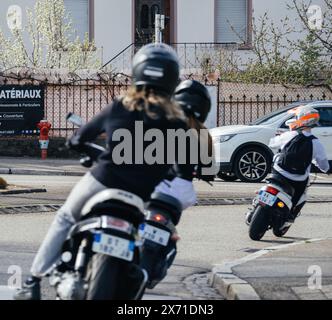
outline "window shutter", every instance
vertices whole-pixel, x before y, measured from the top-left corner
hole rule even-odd
[[[242,39],[247,39],[247,30],[248,26],[247,17],[247,0],[216,0],[216,41],[219,43],[243,43]],[[232,29],[232,26],[236,30],[236,34]]]
[[[86,32],[89,32],[89,0],[64,0],[66,11],[70,16],[73,23],[73,27],[76,31],[81,40],[83,40]]]

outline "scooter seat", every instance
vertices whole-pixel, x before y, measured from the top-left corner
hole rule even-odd
[[[101,215],[110,214],[115,217],[122,219],[127,220],[137,225],[144,221],[144,203],[142,199],[138,196],[132,193],[123,190],[117,189],[105,189],[90,198],[84,206],[82,210],[81,214],[83,218],[88,218],[92,215]]]
[[[272,174],[267,180],[268,182],[273,183],[277,185],[283,189],[288,195],[293,196],[294,196],[295,192],[295,191],[294,187],[291,186],[287,180],[280,175],[276,174]]]

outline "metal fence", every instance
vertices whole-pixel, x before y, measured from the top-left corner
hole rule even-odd
[[[69,112],[73,112],[81,117],[86,122],[92,119],[97,114],[116,97],[122,95],[128,90],[129,82],[118,82],[114,81],[108,82],[103,82],[84,80],[71,85],[52,84],[46,86],[45,111],[45,118],[51,122],[53,127],[52,132],[52,136],[67,136],[73,133],[74,127],[66,122],[66,114]]]
[[[315,96],[311,94],[304,96],[297,94],[295,98],[285,94],[281,97],[270,94],[268,98],[257,95],[254,98],[244,95],[240,98],[235,98],[232,94],[227,97],[221,97],[218,107],[218,111],[217,122],[219,126],[225,125],[246,124],[250,123],[266,114],[277,110],[278,109],[295,102],[302,101],[326,100],[327,96],[324,92],[319,96]]]
[[[129,88],[131,83],[130,77],[121,75],[108,78],[99,76],[92,80],[78,80],[67,82],[60,81],[50,82],[46,80],[6,78],[0,82],[4,84],[26,84],[45,85],[45,118],[52,123],[51,136],[68,137],[74,132],[74,127],[66,122],[66,113],[73,112],[82,117],[84,121],[88,121],[98,113],[117,96],[125,94]],[[224,83],[220,81],[215,81],[210,84],[206,78],[204,84],[216,87],[217,96],[215,97],[217,105],[216,116],[218,126],[240,124],[246,124],[251,122],[264,115],[296,101],[306,100],[310,101],[332,99],[332,92],[324,88],[306,88],[300,87],[289,90],[282,87],[233,83]]]

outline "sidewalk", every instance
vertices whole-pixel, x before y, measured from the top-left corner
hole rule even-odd
[[[223,290],[230,299],[255,299],[272,300],[332,300],[332,239],[323,240],[292,245],[279,249],[276,247],[268,249],[268,253],[262,255],[258,253],[257,257],[244,259],[240,263],[236,263],[230,268],[231,272],[227,274],[225,270],[221,272],[222,268],[214,269],[214,277],[215,286],[219,286],[219,290]],[[218,281],[216,281],[216,274],[218,274]]]
[[[79,160],[55,159],[51,159],[41,160],[40,158],[20,157],[0,157],[0,174],[23,174],[30,175],[28,174],[41,175],[58,175],[77,176],[82,175],[88,170],[80,165]]]

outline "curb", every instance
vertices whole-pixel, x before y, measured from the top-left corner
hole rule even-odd
[[[26,169],[6,168],[0,168],[0,174],[4,174],[9,175],[9,174],[26,175],[41,175],[60,176],[82,176],[86,173],[85,172],[75,171],[65,171],[45,170]]]
[[[226,300],[261,300],[261,299],[253,287],[246,281],[242,279],[235,275],[232,271],[233,267],[237,266],[256,259],[270,252],[277,251],[293,246],[302,244],[315,242],[325,240],[332,239],[332,238],[320,238],[318,239],[312,239],[299,241],[282,245],[274,246],[263,249],[239,259],[233,261],[227,262],[221,265],[216,265],[212,270],[212,274],[210,278],[210,285],[216,289]]]
[[[249,204],[252,202],[252,198],[225,198],[221,197],[217,198],[200,198],[198,195],[198,200],[195,206],[201,206],[220,205],[232,205]]]
[[[226,198],[221,197],[217,198],[199,198],[195,206],[199,206],[220,205],[236,205],[249,204],[249,205],[252,203],[253,197],[235,198]],[[313,197],[309,197],[307,201],[307,203],[330,203],[332,202],[332,198],[325,197],[323,198]]]
[[[0,285],[0,300],[13,300],[14,294],[16,290],[13,288],[6,286]]]
[[[0,215],[3,214],[12,214],[31,213],[36,213],[53,212],[58,210],[61,206],[62,205],[56,204],[47,204],[43,205],[37,204],[35,205],[26,205],[16,206],[4,207],[0,207]]]
[[[19,194],[36,193],[40,193],[47,192],[47,190],[43,188],[38,188],[34,189],[24,189],[12,190],[0,191],[0,195],[12,195]]]
[[[48,212],[57,211],[61,205],[55,204],[37,204],[35,205],[9,206],[5,207],[0,207],[0,214],[21,213],[25,213]],[[251,197],[249,203],[249,198],[226,199],[226,198],[212,198],[210,199],[199,199],[195,206],[206,206],[229,205],[236,205],[251,204]],[[0,195],[8,195],[29,193],[46,192],[48,191],[45,189],[31,189],[27,190],[17,190],[1,191]],[[307,201],[308,203],[313,202],[332,202],[332,198],[331,200],[319,200]]]

